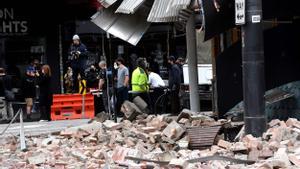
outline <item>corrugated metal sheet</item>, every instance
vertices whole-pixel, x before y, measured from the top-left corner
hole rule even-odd
[[[107,9],[103,9],[101,12],[97,12],[93,17],[92,15],[92,22],[94,23],[102,29],[107,32],[119,38],[132,44],[132,45],[136,45],[150,26],[150,23],[146,21],[147,15],[150,9],[147,7],[143,6],[138,9],[135,14],[131,15],[114,14],[117,7],[118,6],[115,6]]]
[[[101,3],[101,5],[105,7],[106,8],[107,8],[116,2],[118,0],[98,0],[99,3]]]
[[[189,147],[192,149],[201,149],[209,147],[213,145],[215,141],[217,135],[221,128],[221,126],[212,126],[210,127],[193,127],[187,128],[187,133],[189,140],[190,138]]]
[[[155,0],[153,4],[152,8],[147,19],[147,21],[152,22],[174,22],[178,21],[179,11],[183,9],[185,9],[190,5],[191,1],[192,0],[171,0],[173,1],[167,0]]]
[[[144,0],[123,0],[123,1],[119,7],[116,11],[116,13],[119,13],[132,14],[146,1]]]

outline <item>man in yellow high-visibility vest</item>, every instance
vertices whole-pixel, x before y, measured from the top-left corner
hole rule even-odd
[[[133,98],[137,96],[139,96],[145,101],[149,104],[149,97],[148,93],[149,89],[148,80],[148,75],[146,71],[146,62],[144,58],[138,58],[137,61],[137,66],[135,70],[133,71],[132,76],[131,82],[133,95]]]

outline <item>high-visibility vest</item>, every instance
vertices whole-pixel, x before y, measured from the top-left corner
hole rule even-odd
[[[86,82],[86,80],[80,80],[79,83],[79,93],[85,95],[87,91]]]
[[[132,91],[137,92],[147,92],[149,90],[148,81],[148,77],[146,73],[142,68],[138,67],[133,71],[132,75],[132,79],[131,81],[132,87]]]

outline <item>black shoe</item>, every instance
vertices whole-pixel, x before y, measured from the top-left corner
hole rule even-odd
[[[32,121],[31,117],[32,116],[27,114],[26,119],[23,121],[27,122],[31,122]]]

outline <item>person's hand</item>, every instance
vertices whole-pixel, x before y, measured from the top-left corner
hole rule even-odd
[[[79,55],[82,53],[80,51],[76,51],[76,54]]]
[[[35,76],[39,77],[41,75],[37,72],[36,71]]]

